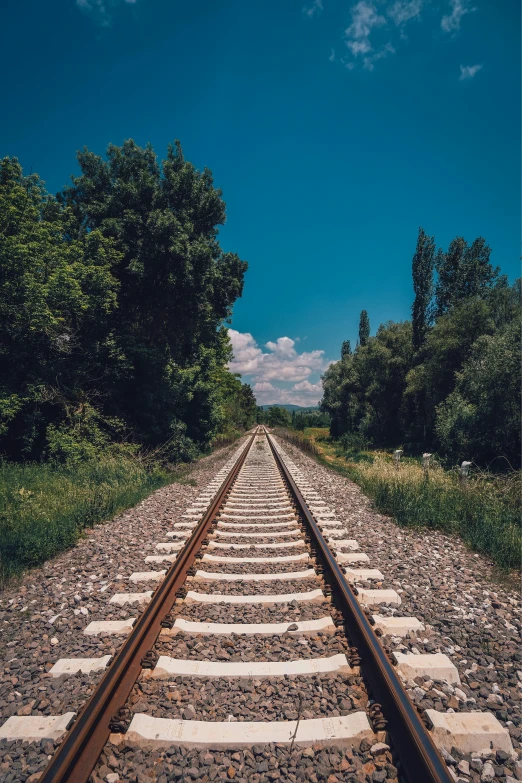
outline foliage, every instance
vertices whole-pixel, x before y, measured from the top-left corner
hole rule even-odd
[[[490,250],[481,237],[469,245],[461,238],[454,239],[446,253],[439,249],[435,264],[438,275],[435,286],[433,279],[434,242],[420,229],[412,267],[415,297],[412,322],[387,323],[379,327],[375,336],[359,342],[353,355],[342,348],[340,361],[330,366],[323,377],[324,393],[320,408],[331,416],[330,434],[336,439],[348,433],[354,437],[362,436],[374,445],[403,445],[413,453],[438,451],[442,458],[474,460],[484,465],[495,459],[498,466],[520,466],[520,322],[521,288],[519,280],[512,287],[489,262]],[[433,289],[436,297],[435,308],[431,300]]]
[[[358,341],[360,346],[364,346],[367,344],[370,334],[370,325],[369,318],[368,314],[366,310],[362,310],[360,314],[359,324]]]
[[[470,247],[463,237],[457,237],[450,243],[447,253],[439,249],[436,259],[436,268],[438,277],[436,285],[436,309],[437,315],[441,315],[463,300],[479,296],[484,296],[488,290],[496,284],[505,285],[505,278],[499,278],[499,268],[493,268],[490,263],[490,255],[491,251],[482,237],[477,238]]]
[[[308,427],[322,427],[329,426],[330,422],[330,415],[318,410],[306,411],[297,411],[293,410],[291,424],[292,428],[301,431]]]
[[[457,534],[472,548],[491,557],[493,561],[503,568],[520,568],[521,533],[520,524],[520,472],[511,472],[501,475],[475,469],[466,488],[461,488],[456,470],[445,470],[434,461],[427,477],[418,459],[402,459],[399,471],[394,465],[391,455],[380,452],[356,452],[355,456],[339,451],[339,442],[321,435],[321,430],[307,430],[303,433],[291,433],[281,430],[278,435],[315,456],[319,461],[355,481],[373,501],[378,510],[393,517],[403,527],[439,529],[448,534]]]
[[[289,412],[285,408],[278,406],[274,405],[269,408],[267,412],[267,422],[270,427],[275,427],[279,426],[286,427],[290,425],[291,421],[291,417]]]
[[[199,172],[184,158],[179,142],[168,148],[166,159],[159,164],[151,147],[141,148],[130,139],[121,147],[109,146],[106,160],[85,149],[77,155],[82,173],[56,199],[48,195],[36,174],[25,178],[17,159],[5,158],[0,164],[0,453],[14,460],[50,458],[75,465],[100,454],[114,442],[127,441],[150,448],[164,446],[163,455],[172,462],[192,458],[221,432],[250,425],[255,418],[252,393],[224,368],[230,357],[230,344],[224,324],[230,316],[233,303],[241,295],[246,264],[236,254],[223,252],[218,243],[218,228],[225,220],[225,204],[208,171]]]
[[[430,319],[429,310],[433,292],[433,278],[435,243],[434,237],[428,237],[421,227],[418,236],[416,251],[413,257],[412,266],[413,287],[415,296],[412,309],[413,347],[415,351],[419,350],[423,344]]]
[[[476,460],[481,458],[490,462],[503,453],[511,459],[520,453],[520,417],[519,396],[522,383],[520,359],[520,322],[515,321],[492,335],[481,335],[473,345],[469,358],[457,374],[455,389],[437,409],[436,428],[437,434],[444,450],[454,458]]]

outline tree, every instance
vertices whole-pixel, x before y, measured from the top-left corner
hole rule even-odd
[[[346,340],[342,343],[341,350],[341,359],[344,359],[351,355],[351,353],[352,353],[350,340]]]
[[[370,332],[370,324],[368,314],[366,310],[362,310],[360,314],[359,325],[359,345],[364,347],[367,343],[369,338]]]
[[[210,170],[199,172],[185,159],[179,141],[168,147],[166,159],[159,165],[152,147],[141,148],[130,139],[120,147],[109,145],[106,160],[85,149],[77,156],[82,173],[58,198],[74,212],[79,230],[100,232],[113,240],[121,255],[116,271],[119,282],[119,306],[116,314],[117,350],[121,356],[121,371],[115,379],[110,399],[110,411],[129,422],[138,439],[146,443],[157,444],[171,438],[171,429],[182,423],[188,436],[199,445],[207,444],[220,427],[219,397],[213,385],[214,373],[227,361],[228,345],[220,325],[230,317],[233,302],[241,295],[246,264],[233,253],[224,253],[217,242],[217,227],[225,221],[225,206],[220,190],[214,188]]]
[[[469,246],[463,237],[457,237],[451,243],[446,253],[439,249],[435,264],[438,277],[436,285],[436,312],[439,316],[445,313],[453,306],[466,299],[478,296],[484,297],[488,289],[492,287],[498,279],[500,270],[490,264],[490,249],[483,238],[479,237]]]
[[[106,161],[85,149],[78,157],[82,174],[56,198],[49,196],[36,174],[25,178],[17,159],[6,158],[0,164],[0,452],[15,459],[91,454],[116,438],[156,447],[164,444],[173,460],[190,457],[212,440],[231,416],[238,427],[254,419],[252,392],[223,369],[232,355],[225,325],[233,304],[241,294],[246,263],[232,253],[223,253],[217,240],[218,226],[224,222],[225,205],[209,171],[198,172],[184,157],[179,144],[169,147],[166,159],[160,165],[150,145],[143,150],[130,140],[121,147],[109,146]],[[234,387],[234,401],[227,400],[227,389]]]
[[[425,448],[436,448],[435,421],[436,407],[454,390],[457,373],[469,357],[475,341],[484,334],[492,334],[495,328],[491,310],[485,301],[478,299],[471,299],[462,302],[437,320],[434,326],[428,333],[418,363],[408,372],[404,398],[403,418],[408,422],[408,437],[415,443]]]
[[[429,309],[433,293],[433,277],[435,244],[434,237],[428,237],[423,228],[419,228],[416,251],[413,257],[412,266],[413,287],[415,296],[412,308],[413,347],[416,352],[420,349],[424,341],[429,321]]]
[[[273,405],[269,408],[267,413],[268,415],[268,423],[270,427],[278,427],[276,426],[286,427],[290,426],[291,422],[291,417],[289,412],[285,408],[278,406]]]
[[[520,404],[521,370],[520,317],[505,327],[494,334],[480,336],[473,346],[469,357],[456,377],[455,389],[437,409],[436,431],[444,451],[460,460],[467,459],[488,463],[496,457],[505,456],[515,468],[520,465],[521,444],[520,437]]]

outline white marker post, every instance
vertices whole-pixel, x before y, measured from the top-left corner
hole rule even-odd
[[[399,470],[401,455],[403,454],[403,450],[399,449],[398,449],[394,451],[393,457],[395,464],[396,469]]]
[[[423,453],[422,458],[422,464],[424,471],[426,479],[430,478],[429,477],[429,473],[430,461],[432,454],[430,453]]]
[[[459,474],[459,481],[462,488],[466,488],[469,474],[469,470],[472,463],[468,461],[463,461],[460,467]]]

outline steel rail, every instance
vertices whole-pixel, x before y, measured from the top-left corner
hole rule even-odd
[[[325,577],[334,591],[345,622],[345,626],[362,659],[361,663],[374,697],[382,706],[384,714],[388,721],[388,730],[407,778],[412,783],[454,783],[446,765],[405,690],[396,672],[358,601],[328,545],[294,480],[279,454],[270,435],[265,431],[275,460],[293,495],[296,505],[312,536],[318,557],[326,572]]]
[[[186,580],[187,572],[192,565],[213,522],[254,441],[255,435],[259,432],[257,428],[217,493],[202,519],[168,571],[164,580],[154,593],[152,599],[134,625],[131,632],[116,655],[90,698],[81,710],[74,723],[39,779],[39,783],[86,783],[110,735],[109,723],[118,710],[124,706],[142,669],[142,658],[152,649],[161,629],[161,622],[171,610],[176,600],[176,593]]]

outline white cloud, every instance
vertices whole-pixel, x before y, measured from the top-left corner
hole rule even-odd
[[[311,384],[306,380],[301,383],[297,384],[288,389],[283,389],[276,387],[271,387],[273,389],[257,388],[268,384],[256,384],[253,388],[258,405],[273,404],[290,404],[299,405],[303,407],[316,406],[322,397],[323,391],[321,383]]]
[[[103,27],[108,27],[111,25],[114,8],[122,3],[129,5],[134,5],[137,0],[76,0],[77,7],[94,20],[98,24]]]
[[[229,367],[232,372],[237,372],[243,375],[252,375],[256,380],[265,381],[301,381],[307,378],[315,371],[322,371],[328,365],[324,358],[324,351],[320,350],[298,353],[295,349],[295,341],[288,337],[280,337],[275,342],[270,341],[265,345],[269,352],[263,352],[251,334],[228,330],[231,341],[234,355]]]
[[[280,403],[291,403],[299,405],[315,405],[322,396],[322,387],[320,381],[312,383],[308,380],[313,373],[324,372],[330,363],[324,356],[324,351],[320,350],[297,352],[295,346],[297,341],[286,336],[267,342],[264,351],[257,343],[251,334],[228,329],[233,351],[233,358],[229,364],[229,369],[251,379],[253,383],[253,389],[259,404]],[[278,384],[294,384],[289,388],[281,388]]]
[[[446,32],[457,32],[460,28],[461,20],[465,15],[476,11],[476,7],[471,7],[469,4],[469,0],[450,0],[451,9],[451,13],[442,17],[441,24],[441,28]]]
[[[375,5],[367,0],[362,0],[351,8],[352,23],[344,32],[345,44],[349,50],[353,59],[342,59],[343,64],[352,71],[358,61],[364,70],[373,71],[376,62],[394,53],[395,49],[391,42],[387,42],[375,48],[371,39],[374,30],[387,26],[386,18],[378,13]],[[419,14],[423,0],[412,0],[408,2],[398,0],[387,12],[398,27],[402,25]]]
[[[310,18],[321,13],[323,10],[323,0],[314,0],[311,4],[303,6],[302,12]]]
[[[372,46],[370,40],[370,36],[373,28],[382,26],[386,24],[385,18],[379,15],[374,5],[366,0],[361,0],[356,5],[351,8],[352,23],[345,31],[345,41],[347,46],[355,57],[361,54],[365,54],[372,50]]]
[[[424,4],[424,0],[396,0],[391,7],[387,10],[388,15],[397,26],[403,25],[412,19],[419,18],[422,8]]]
[[[477,64],[472,66],[460,66],[460,75],[459,80],[462,81],[473,79],[477,72],[481,70],[483,66],[481,64]]]

